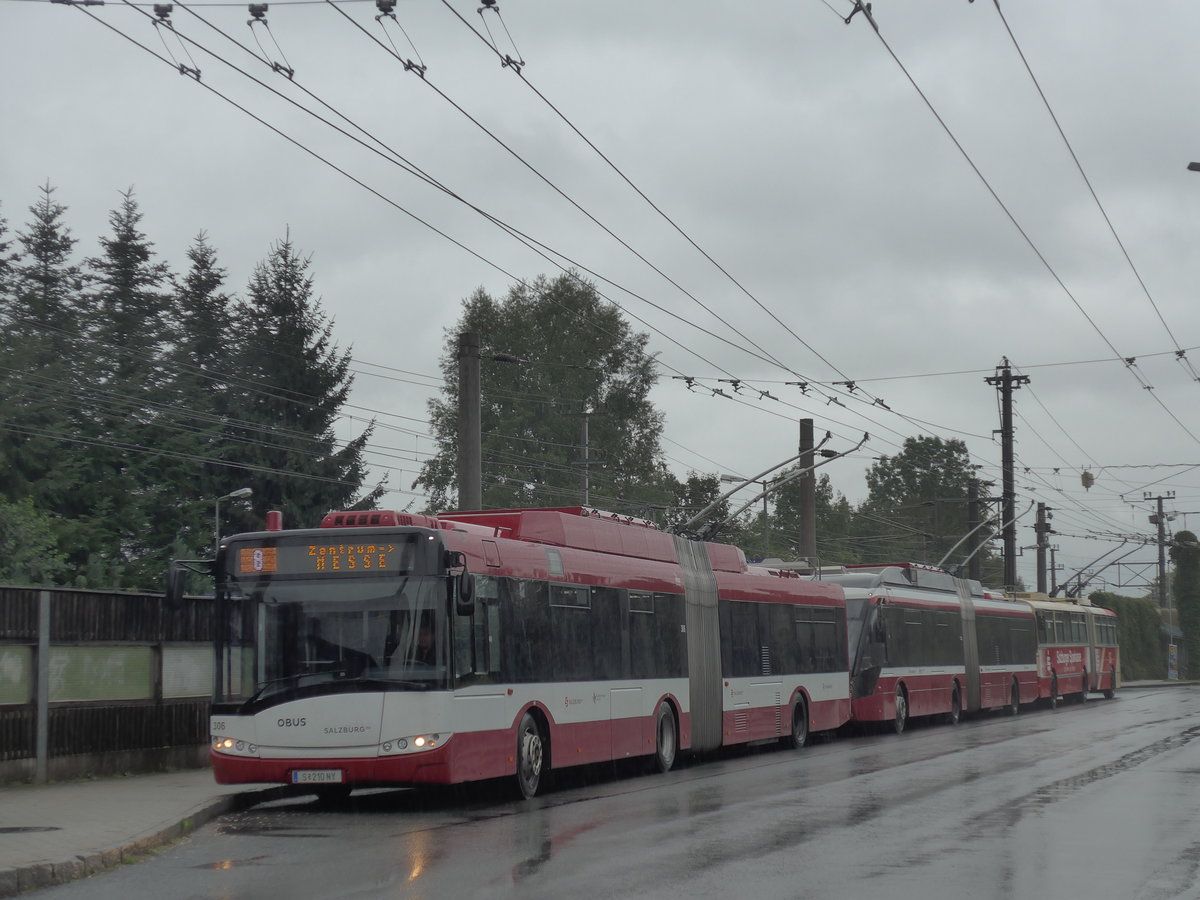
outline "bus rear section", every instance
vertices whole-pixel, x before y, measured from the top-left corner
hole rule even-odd
[[[810,733],[835,730],[850,719],[845,603],[842,590],[789,573],[763,568],[751,579],[719,576],[721,586],[718,607],[723,698],[722,713],[722,744],[729,745],[778,738],[791,747],[802,747]]]
[[[978,582],[961,579],[931,567],[907,564],[886,566],[847,566],[821,574],[823,579],[841,585],[846,593],[849,636],[852,719],[859,723],[885,724],[902,733],[912,718],[940,716],[955,724],[964,712],[1003,708],[1014,714],[1037,696],[1035,622],[1028,606],[988,597]]]

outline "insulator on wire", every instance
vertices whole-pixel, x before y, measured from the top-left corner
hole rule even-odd
[[[525,63],[501,15],[500,10],[495,0],[482,0],[484,5],[478,8],[477,12],[481,17],[484,27],[487,32],[489,44],[501,59],[501,67],[510,67],[519,74]],[[513,54],[506,53],[501,51],[484,15],[485,11],[492,11],[503,29]]]
[[[173,4],[154,4],[153,9],[155,15],[161,20],[166,21],[173,10]]]
[[[268,4],[264,3],[258,4],[252,3],[247,7],[252,17],[251,23],[255,20],[263,20],[268,10]]]

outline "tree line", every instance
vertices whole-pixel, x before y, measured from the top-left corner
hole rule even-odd
[[[267,510],[281,509],[287,522],[309,523],[329,508],[374,508],[386,485],[370,482],[364,454],[374,423],[347,442],[335,438],[334,425],[351,391],[350,351],[339,347],[314,290],[310,262],[286,235],[271,246],[240,294],[232,292],[216,251],[201,231],[187,250],[185,271],[172,272],[141,228],[142,213],[132,191],[122,194],[93,255],[82,258],[53,188],[46,184],[20,227],[0,227],[0,582],[154,589],[171,558],[201,558],[212,553],[214,499],[244,485],[254,489],[250,501],[222,506],[224,532],[261,528]],[[413,485],[429,493],[429,512],[455,508],[458,428],[456,336],[464,330],[483,334],[483,498],[487,508],[589,505],[678,527],[729,489],[716,471],[674,475],[661,445],[665,418],[649,398],[658,374],[647,340],[591,284],[573,272],[514,284],[501,298],[480,289],[467,297],[442,351],[445,390],[428,405],[436,448]],[[817,543],[820,562],[894,561],[938,562],[966,532],[968,483],[973,474],[963,442],[915,435],[893,456],[875,459],[868,473],[866,499],[853,505],[823,473],[817,479]],[[800,482],[796,479],[724,526],[719,538],[740,545],[750,558],[795,558],[800,546]],[[694,528],[729,516],[728,499]],[[985,578],[999,578],[991,548],[985,550]]]
[[[364,448],[374,424],[349,441],[336,440],[333,425],[352,385],[349,353],[334,342],[332,324],[314,297],[310,262],[286,236],[271,246],[239,297],[230,291],[216,251],[201,231],[186,252],[187,270],[172,273],[141,228],[142,213],[131,189],[123,194],[93,255],[80,258],[65,212],[47,183],[19,228],[0,218],[0,582],[115,588],[157,589],[169,559],[212,555],[215,499],[246,484],[254,490],[247,504],[225,504],[226,531],[261,527],[266,510],[281,509],[287,521],[308,521],[313,510],[372,505],[383,485],[365,486]]]

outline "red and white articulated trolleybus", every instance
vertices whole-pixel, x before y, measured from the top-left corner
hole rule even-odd
[[[1018,594],[1035,611],[1038,628],[1038,659],[1039,697],[1055,707],[1060,697],[1068,697],[1084,703],[1090,691],[1101,691],[1106,698],[1112,698],[1118,686],[1119,650],[1117,643],[1117,618],[1114,612],[1091,604],[1085,600],[1052,599],[1043,594]]]
[[[810,732],[835,729],[850,717],[845,609],[842,589],[786,573],[749,568],[738,548],[665,534],[647,523],[579,508],[416,515],[379,511],[328,513],[320,528],[243,534],[224,538],[216,562],[217,601],[226,626],[217,643],[217,690],[211,720],[213,769],[219,783],[298,783],[335,796],[364,785],[448,784],[512,776],[524,796],[535,796],[551,769],[638,756],[665,772],[679,753],[767,739],[801,747]]]
[[[911,717],[942,715],[955,724],[963,711],[1005,708],[1014,715],[1022,703],[1034,702],[1038,694],[1036,633],[1033,611],[1027,604],[991,598],[978,582],[955,577],[939,569],[913,564],[877,566],[855,565],[821,572],[822,580],[837,584],[845,589],[850,640],[852,720],[867,723],[890,722],[897,732],[903,732]]]

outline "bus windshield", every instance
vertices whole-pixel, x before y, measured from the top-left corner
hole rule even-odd
[[[249,693],[252,700],[284,692],[320,690],[337,682],[336,690],[353,689],[351,685],[360,683],[363,689],[424,690],[445,687],[448,682],[448,660],[445,645],[445,578],[409,575],[397,577],[344,579],[256,580],[251,594],[232,597],[249,601],[257,610],[255,683]]]

